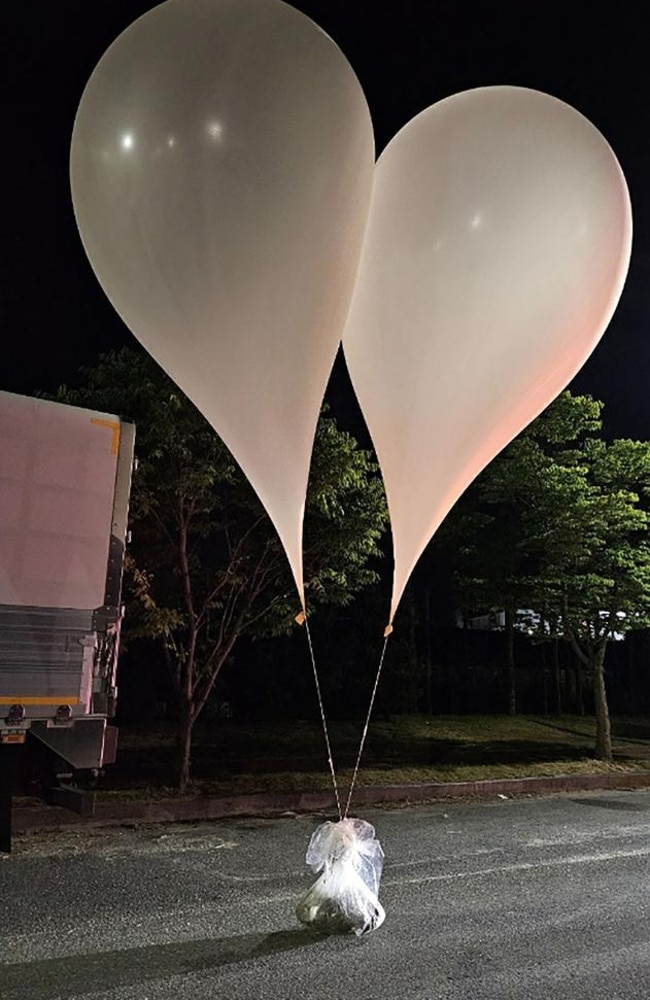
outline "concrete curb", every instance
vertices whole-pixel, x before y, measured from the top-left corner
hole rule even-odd
[[[332,791],[263,793],[217,798],[171,799],[121,802],[98,802],[93,817],[82,818],[60,807],[36,805],[15,807],[13,814],[13,834],[80,828],[212,820],[240,816],[276,816],[288,813],[335,812],[335,800]],[[594,790],[650,788],[650,773],[624,772],[611,772],[602,774],[557,776],[447,783],[357,787],[354,797],[354,805],[411,804],[454,799],[493,799],[500,796],[543,795]]]

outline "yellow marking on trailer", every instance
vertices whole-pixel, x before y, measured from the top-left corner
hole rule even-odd
[[[120,434],[120,425],[118,422],[105,420],[100,418],[91,418],[91,423],[95,425],[108,428],[112,430],[112,446],[111,450],[113,455],[117,455],[119,446]]]
[[[80,703],[79,697],[63,695],[55,697],[49,696],[22,696],[18,695],[12,696],[8,696],[0,695],[0,705],[12,705],[16,704],[25,705],[76,705]]]
[[[25,743],[26,739],[25,733],[2,733],[0,736],[0,743],[5,744],[21,744]]]

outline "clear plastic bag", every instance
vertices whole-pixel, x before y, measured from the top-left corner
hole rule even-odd
[[[378,898],[379,885],[382,871],[384,854],[372,825],[354,817],[334,823],[329,821],[319,826],[312,836],[305,859],[315,872],[321,872],[320,877],[297,904],[296,915],[301,922],[323,933],[349,932],[353,931],[358,935],[377,929],[385,920],[385,912]]]

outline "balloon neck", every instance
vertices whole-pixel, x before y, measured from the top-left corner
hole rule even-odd
[[[303,606],[303,609],[295,617],[295,621],[300,627],[305,623],[307,615],[306,616],[306,611]]]
[[[390,622],[385,628],[383,634],[384,638],[388,638],[393,631],[393,626]]]

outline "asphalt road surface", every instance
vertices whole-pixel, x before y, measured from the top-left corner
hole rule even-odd
[[[517,1000],[648,1000],[650,993],[650,792],[609,793],[372,811],[363,816],[375,824],[387,856],[380,896],[388,914],[384,926],[368,936],[315,937],[296,924],[294,904],[313,879],[302,858],[317,817],[233,821],[196,825],[75,832],[17,838],[14,855],[0,859],[0,997],[4,1000],[257,1000]]]

